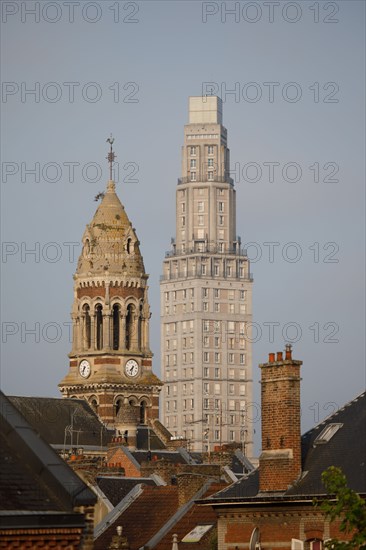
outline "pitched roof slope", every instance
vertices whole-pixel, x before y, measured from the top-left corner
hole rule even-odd
[[[212,525],[213,527],[209,529],[207,533],[197,542],[187,542],[181,543],[185,550],[202,550],[210,547],[209,543],[214,531],[217,521],[216,513],[211,507],[201,506],[197,504],[194,504],[181,519],[170,529],[159,543],[153,547],[156,550],[171,550],[173,534],[178,534],[178,543],[193,529],[198,525]],[[202,498],[206,498],[223,488],[223,484],[212,484],[208,490],[205,493]]]
[[[156,486],[155,480],[151,478],[132,478],[108,476],[104,477],[100,476],[96,480],[98,486],[103,492],[107,497],[111,503],[115,506],[138,484],[143,484],[147,485]]]
[[[66,428],[73,426],[73,444],[80,446],[86,445],[100,447],[102,443],[105,447],[111,440],[114,431],[108,431],[100,421],[96,414],[85,400],[81,399],[75,399],[35,397],[9,396],[9,399],[27,420],[40,434],[50,445],[63,445],[66,440],[66,445],[71,445],[71,436],[65,432]]]
[[[130,546],[130,550],[137,550],[153,537],[175,512],[178,508],[178,488],[175,486],[159,486],[155,487],[145,486],[141,495],[112,523],[110,527],[103,532],[94,542],[94,550],[105,550],[109,545],[113,537],[116,533],[116,529],[119,525],[123,526],[123,533],[127,538]]]
[[[77,475],[39,435],[29,424],[4,394],[0,391],[0,441],[1,445],[0,460],[0,500],[2,510],[25,511],[73,511],[74,506],[94,505],[97,499],[94,494]]]

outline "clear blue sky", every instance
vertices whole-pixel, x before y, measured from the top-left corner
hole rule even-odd
[[[155,373],[159,374],[159,282],[164,254],[175,232],[175,181],[180,175],[180,153],[189,95],[200,95],[209,82],[224,102],[224,123],[228,130],[237,196],[237,231],[251,256],[254,279],[253,319],[259,327],[253,366],[255,401],[259,402],[259,363],[266,360],[268,352],[284,349],[283,329],[288,338],[299,339],[294,345],[294,357],[303,360],[302,381],[303,429],[307,428],[358,394],[365,387],[364,324],[364,285],[365,5],[362,1],[321,2],[198,2],[117,2],[2,2],[2,180],[1,184],[2,264],[2,333],[1,386],[9,394],[58,396],[57,384],[67,371],[70,346],[67,324],[73,297],[73,275],[80,246],[64,243],[78,243],[97,206],[93,197],[104,188],[107,179],[106,138],[113,132],[122,180],[137,167],[136,182],[119,182],[116,188],[140,239],[146,270],[150,274],[151,334]],[[38,323],[40,328],[40,340],[25,332]],[[39,163],[39,177],[26,172]],[[36,256],[24,252],[39,247]],[[274,331],[273,343],[270,338],[270,323]],[[229,14],[236,4],[240,11]],[[74,248],[75,260],[68,253]]]

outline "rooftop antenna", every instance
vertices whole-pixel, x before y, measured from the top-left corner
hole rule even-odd
[[[115,160],[116,156],[113,150],[113,147],[114,139],[112,135],[112,133],[109,138],[105,141],[110,144],[110,150],[106,158],[107,158],[108,161],[110,166],[110,175],[109,180],[112,181],[112,167]]]

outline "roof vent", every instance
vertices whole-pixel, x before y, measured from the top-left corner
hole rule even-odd
[[[314,441],[314,445],[327,443],[334,435],[343,425],[342,423],[331,423],[326,426],[316,438]]]

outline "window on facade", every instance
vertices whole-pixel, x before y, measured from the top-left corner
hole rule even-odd
[[[220,212],[224,212],[224,202],[219,201],[218,206],[218,211]]]
[[[204,352],[203,354],[203,358],[204,362],[209,362],[209,352]]]
[[[191,146],[190,149],[190,154],[191,156],[195,156],[196,154],[196,146]]]
[[[203,331],[205,332],[209,332],[209,320],[204,320],[203,323]]]
[[[221,393],[221,387],[219,383],[215,383],[214,388],[214,392],[216,395],[220,395]]]
[[[240,314],[245,314],[246,312],[246,305],[244,304],[240,304]]]
[[[220,430],[215,430],[214,433],[215,440],[218,441],[220,440]]]
[[[203,311],[207,312],[209,308],[208,307],[208,302],[203,302]]]
[[[214,166],[214,161],[211,157],[209,160],[208,158],[208,167],[211,168]]]
[[[196,168],[196,161],[195,159],[191,159],[190,162],[190,166],[191,170],[192,168]]]
[[[214,181],[214,175],[213,171],[209,171],[208,174],[208,181]]]
[[[214,289],[214,296],[215,298],[219,298],[220,296],[220,289],[216,289],[218,288]]]
[[[235,322],[233,321],[228,321],[227,325],[228,327],[228,331],[231,332],[235,332]]]
[[[234,395],[235,391],[235,389],[234,384],[229,384],[229,394]]]
[[[230,411],[234,411],[235,409],[235,401],[233,400],[229,400],[229,409]]]
[[[235,307],[233,303],[230,303],[228,306],[229,309],[229,313],[234,314],[235,311]]]
[[[196,172],[191,172],[190,175],[190,180],[192,181],[196,181]]]
[[[219,352],[215,352],[215,363],[219,363],[220,361],[220,354]]]
[[[203,375],[205,378],[209,377],[209,369],[208,367],[204,367],[203,371]]]
[[[244,290],[240,290],[240,299],[245,300],[246,298],[246,291]]]
[[[206,264],[202,264],[201,267],[201,273],[202,275],[206,275]]]
[[[246,391],[245,384],[241,384],[240,387],[240,395],[243,396],[244,396]]]
[[[219,267],[216,263],[214,266],[214,275],[217,275],[215,276],[219,275]]]
[[[245,369],[240,369],[239,373],[240,379],[244,380],[246,376],[245,371]]]
[[[243,364],[244,366],[245,362],[245,354],[240,354],[240,364]]]
[[[219,379],[220,377],[220,369],[216,367],[215,370],[215,378]]]
[[[203,405],[204,409],[208,409],[209,407],[209,400],[208,398],[204,398],[203,403]]]
[[[191,399],[190,402],[190,406],[192,410],[194,407],[194,399]]]
[[[181,226],[184,227],[185,225],[185,216],[182,216],[181,221]]]
[[[219,225],[222,225],[220,226],[224,225],[224,216],[220,215],[219,218]]]
[[[202,215],[198,215],[198,224],[199,226],[203,226],[204,224],[204,216]]]
[[[204,393],[208,394],[209,392],[209,383],[204,383],[203,386]]]
[[[220,345],[220,338],[219,336],[215,336],[215,347],[219,347]]]
[[[198,201],[198,212],[204,212],[204,202],[202,201]]]
[[[234,363],[234,353],[229,353],[228,358],[229,363]]]
[[[230,379],[234,379],[235,375],[235,370],[231,368],[228,371],[229,380]]]
[[[207,147],[208,151],[207,150],[208,154],[209,155],[215,154],[214,153],[214,146],[212,145],[208,145],[208,149]]]
[[[235,441],[235,432],[231,430],[230,430],[229,434],[230,433],[229,437],[230,441]]]
[[[209,292],[208,288],[203,288],[202,290],[202,294],[203,298],[207,298],[209,294]]]
[[[235,415],[230,415],[229,421],[231,425],[234,425],[235,423]]]
[[[219,303],[215,303],[214,306],[214,311],[216,312],[220,312],[220,305]]]

